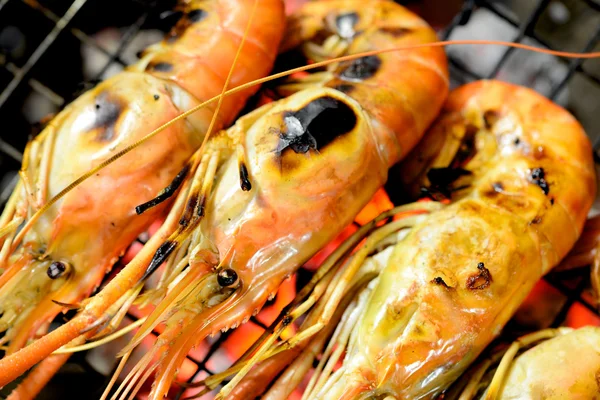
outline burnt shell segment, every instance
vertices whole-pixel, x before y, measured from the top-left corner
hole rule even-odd
[[[297,153],[307,153],[310,149],[321,150],[338,137],[352,131],[356,125],[357,118],[353,110],[344,102],[329,96],[323,96],[312,101],[302,108],[296,111],[289,111],[284,113],[285,132],[280,133],[280,140],[277,151],[281,153],[289,148]]]
[[[381,66],[382,62],[380,57],[376,56],[366,56],[354,60],[349,63],[345,63],[340,66],[340,70],[338,70],[339,76],[343,79],[355,81],[361,81],[370,78],[375,75]]]
[[[110,141],[114,139],[115,135],[115,125],[119,117],[123,111],[123,106],[120,100],[111,96],[107,92],[103,92],[96,97],[95,108],[95,119],[93,124],[89,130],[100,129],[97,138],[98,141]]]

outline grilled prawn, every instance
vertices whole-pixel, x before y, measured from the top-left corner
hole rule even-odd
[[[160,264],[167,264],[158,290],[146,294],[143,298],[159,303],[126,350],[125,355],[157,324],[164,321],[167,326],[154,347],[134,369],[122,386],[124,397],[135,390],[155,371],[156,377],[150,398],[159,399],[166,394],[186,353],[207,335],[242,324],[273,295],[283,280],[346,227],[386,179],[388,168],[407,154],[420,138],[441,107],[449,86],[445,54],[441,49],[424,48],[357,59],[351,62],[332,64],[327,70],[287,84],[284,89],[290,96],[262,107],[239,119],[234,126],[213,136],[195,156],[189,180],[184,184],[165,223],[130,264],[90,301],[77,317],[0,364],[0,372],[22,356],[35,360],[80,335],[82,330],[104,317],[110,304],[121,304]],[[302,46],[312,60],[415,43],[436,42],[435,32],[418,17],[390,1],[372,1],[366,9],[360,1],[334,0],[307,4],[291,21],[284,49]]]
[[[600,377],[600,327],[586,326],[578,329],[566,328],[548,329],[525,335],[503,350],[495,352],[489,357],[483,360],[470,371],[470,377],[462,389],[449,393],[448,398],[464,400],[479,399],[491,400],[544,399],[579,399],[583,400],[600,399],[599,381]],[[533,346],[515,358],[520,349]]]
[[[341,322],[319,365],[320,374],[315,375],[304,397],[312,399],[350,399],[359,398],[414,399],[431,398],[440,393],[454,381],[499,332],[538,280],[564,257],[579,237],[596,191],[591,145],[580,125],[568,112],[531,90],[498,81],[478,81],[452,91],[438,121],[402,165],[401,179],[415,196],[425,193],[448,204],[422,201],[387,213],[373,222],[362,234],[375,229],[367,238],[364,246],[328,280],[314,286],[315,290],[297,310],[315,306],[297,336],[268,351],[283,359],[286,347],[305,346],[309,353],[298,358],[271,389],[264,398],[283,398],[299,381],[293,372],[311,365],[321,330],[334,318],[338,302],[358,291],[354,306],[338,317]],[[346,353],[342,367],[332,374],[332,369],[345,347]],[[298,317],[299,311],[293,310],[282,321],[280,326]],[[404,212],[377,230],[376,222]],[[328,268],[339,263],[340,253],[323,266]],[[419,208],[429,214],[414,215]],[[365,288],[365,281],[377,276]]]
[[[215,109],[207,109],[172,124],[161,135],[153,137],[140,148],[104,168],[66,194],[60,192],[74,180],[155,129],[176,117],[179,113],[219,94],[222,90],[250,19],[255,0],[187,0],[177,5],[182,17],[165,40],[147,49],[140,61],[79,97],[52,120],[44,131],[28,145],[20,174],[21,178],[0,219],[0,238],[2,245],[0,256],[0,331],[4,332],[1,343],[9,343],[7,353],[12,354],[32,339],[45,333],[51,320],[69,305],[77,305],[99,285],[103,277],[131,242],[167,209],[168,202],[158,205],[138,217],[135,207],[152,199],[174,179],[181,182],[190,168],[184,165],[201,144]],[[237,86],[266,75],[272,66],[283,31],[282,19],[283,5],[280,0],[257,0],[258,9],[232,73],[230,83]],[[254,89],[250,88],[223,101],[215,126],[222,127],[232,121]],[[4,385],[16,376],[8,360],[0,374]],[[24,229],[17,230],[24,221]]]

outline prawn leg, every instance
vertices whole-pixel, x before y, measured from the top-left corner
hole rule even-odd
[[[426,206],[422,203],[415,203],[410,205],[397,207],[396,209],[383,213],[351,236],[346,243],[351,244],[360,240],[370,233],[364,245],[352,256],[351,260],[338,271],[333,279],[333,285],[327,280],[320,284],[315,284],[314,289],[307,298],[298,304],[293,304],[303,297],[301,292],[292,304],[293,309],[282,315],[281,321],[271,334],[263,335],[255,344],[260,343],[260,347],[249,360],[244,362],[244,366],[236,375],[219,393],[220,398],[228,396],[230,392],[244,377],[255,364],[271,355],[287,349],[293,348],[318,333],[329,323],[348,288],[354,284],[359,270],[365,260],[377,247],[382,241],[401,230],[409,228],[424,217],[410,216],[411,211],[423,212],[425,207],[434,210],[440,207],[440,203],[430,203]],[[303,315],[321,299],[323,297],[324,305],[318,312],[318,318],[291,338],[284,341],[273,348],[272,345],[288,325]],[[331,270],[328,266],[334,267],[343,261],[344,251],[347,245],[342,244],[325,262],[324,266],[319,270],[317,278]],[[378,222],[398,214],[400,218],[374,230]],[[313,287],[309,282],[303,291],[307,291]],[[365,273],[358,275],[359,280]],[[409,216],[400,216],[404,212]]]

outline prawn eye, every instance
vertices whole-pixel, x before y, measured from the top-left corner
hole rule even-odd
[[[50,279],[56,279],[62,276],[67,269],[67,265],[64,263],[59,261],[55,261],[50,264],[50,265],[47,270],[47,274]]]
[[[232,269],[230,268],[226,268],[218,272],[217,279],[219,285],[223,287],[227,287],[231,286],[237,282],[238,280],[238,276],[236,272]]]

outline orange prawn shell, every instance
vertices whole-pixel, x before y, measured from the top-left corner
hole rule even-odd
[[[543,217],[534,223],[550,242],[556,253],[557,262],[565,256],[581,233],[597,191],[592,146],[581,124],[566,110],[530,89],[506,83],[499,84],[493,81],[479,81],[454,92],[449,96],[445,108],[445,112],[453,112],[472,107],[482,110],[498,110],[508,113],[514,119],[517,129],[522,131],[521,142],[525,142],[520,154],[528,159],[532,166],[544,168],[548,177],[550,199],[554,202],[548,206],[557,206],[550,211],[548,207],[543,210]],[[507,152],[511,146],[511,132],[507,129],[506,138],[500,151]]]
[[[144,201],[152,199],[183,167],[191,153],[200,145],[201,135],[190,135],[189,121],[179,121],[143,145],[138,151],[127,154],[118,161],[108,166],[70,192],[42,217],[51,222],[52,230],[48,251],[55,257],[70,260],[81,269],[94,268],[102,260],[109,265],[116,255],[114,251],[131,242],[148,223],[159,215],[166,205],[151,209],[143,218],[137,215],[131,201],[132,196]],[[149,132],[181,113],[167,94],[162,81],[137,73],[128,73],[121,78],[130,82],[145,81],[145,89],[150,89],[146,96],[151,100],[145,99],[129,88],[120,89],[120,79],[99,86],[82,98],[82,102],[89,103],[76,113],[69,113],[63,120],[65,126],[72,127],[68,132],[60,132],[55,143],[55,154],[60,154],[60,149],[70,148],[69,157],[54,157],[51,169],[57,172],[50,175],[49,194],[53,196],[75,179],[107,158],[119,149],[131,144],[140,137],[135,132]],[[91,118],[97,107],[121,107],[126,105],[115,118],[114,126],[89,129]],[[111,129],[114,135],[108,140],[99,139],[104,129]],[[111,103],[107,104],[97,100],[104,97],[104,93],[110,93]],[[188,96],[187,104],[191,107],[198,102]],[[154,84],[150,87],[146,84],[150,81]],[[86,249],[82,253],[76,249]]]
[[[143,54],[143,64],[146,72],[158,78],[173,81],[203,102],[221,91],[231,67],[235,63],[229,84],[229,89],[251,81],[250,77],[257,79],[268,73],[268,66],[272,65],[276,56],[276,47],[281,39],[283,32],[281,21],[285,20],[284,10],[280,0],[223,0],[210,2],[195,0],[188,0],[180,7],[183,15],[171,32],[170,36],[161,42],[149,47]],[[257,90],[256,86],[244,90],[235,95],[223,97],[217,126],[222,127],[231,123],[245,104],[239,98],[247,98]],[[204,108],[201,112],[212,114],[216,107],[216,102]],[[250,21],[250,26],[241,51],[236,59],[236,55]],[[200,13],[199,20],[195,22],[190,20],[191,13]]]
[[[271,68],[283,31],[282,24],[273,24],[267,29],[259,29],[265,21],[283,14],[283,4],[278,0],[229,0],[197,1],[183,1],[184,21],[193,12],[203,7],[220,10],[212,16],[220,19],[218,29],[208,29],[207,23],[216,24],[214,19],[185,24],[180,33],[180,41],[165,41],[148,49],[143,59],[79,97],[52,120],[40,140],[52,140],[46,202],[90,169],[201,102],[220,94],[251,14],[247,11],[256,4],[255,23],[240,54],[242,64],[236,68],[232,78],[232,84],[241,84],[263,77]],[[134,207],[157,196],[173,179],[200,145],[213,115],[211,108],[204,108],[169,126],[131,152],[88,178],[45,211],[24,238],[23,245],[9,258],[9,273],[4,275],[0,287],[8,300],[1,306],[15,316],[2,328],[11,330],[4,339],[10,339],[9,354],[19,349],[33,336],[43,334],[53,317],[65,308],[53,301],[77,305],[99,285],[104,275],[133,240],[170,205],[170,200],[137,216]],[[257,90],[256,86],[226,98],[214,128],[219,129],[233,120],[251,94]],[[45,270],[53,260],[68,264],[68,272],[51,281]],[[156,54],[169,56],[168,74],[148,68]],[[236,36],[227,47],[218,48],[219,38],[226,40]],[[258,65],[250,65],[248,59],[254,59]],[[261,14],[261,6],[269,11]],[[42,141],[40,147],[49,144]]]
[[[364,80],[347,78],[342,73],[355,62],[342,62],[334,71],[334,79],[324,84],[342,91],[359,102],[371,114],[380,145],[380,150],[389,162],[390,166],[406,156],[419,140],[425,130],[434,120],[448,93],[449,84],[447,58],[441,47],[425,47],[424,48],[387,52],[374,56],[380,63],[373,74]],[[356,21],[350,32],[349,45],[346,52],[350,54],[438,41],[435,31],[417,15],[389,0],[371,0],[367,8],[361,0],[331,0],[305,3],[288,21],[288,33],[283,40],[282,47],[284,51],[293,48],[310,39],[317,41],[325,28],[334,31],[339,28],[339,18],[351,18]],[[402,104],[402,109],[396,106]]]
[[[458,377],[500,331],[537,281],[565,256],[579,236],[596,192],[591,145],[579,123],[565,110],[553,104],[532,90],[497,81],[483,81],[466,85],[452,92],[438,121],[402,166],[405,171],[411,166],[418,170],[405,180],[414,184],[429,165],[431,155],[443,147],[438,143],[463,135],[466,130],[484,132],[475,137],[477,152],[464,166],[471,174],[468,187],[452,193],[452,203],[444,209],[431,214],[424,222],[416,225],[394,249],[375,286],[357,329],[356,342],[349,350],[345,366],[347,372],[322,398],[345,398],[340,394],[349,390],[392,395],[400,400],[428,398],[439,393]]]

